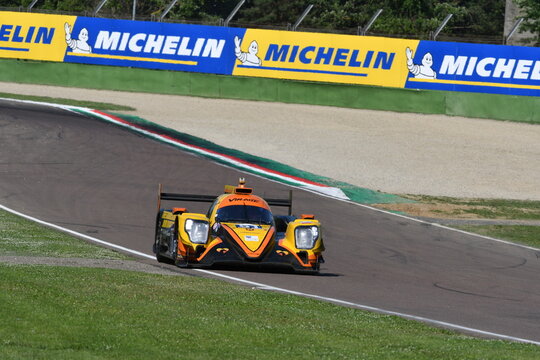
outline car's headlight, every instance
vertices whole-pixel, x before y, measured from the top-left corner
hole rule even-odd
[[[189,219],[185,223],[185,229],[188,235],[191,242],[198,244],[203,244],[207,242],[208,236],[208,230],[209,226],[206,221],[201,221]]]
[[[303,226],[295,228],[295,237],[296,247],[299,249],[312,249],[314,246],[317,239],[319,235],[318,227],[314,226],[310,227]]]

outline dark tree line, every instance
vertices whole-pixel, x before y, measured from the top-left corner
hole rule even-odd
[[[285,27],[296,19],[309,4],[313,4],[314,8],[302,23],[301,28],[325,31],[352,32],[359,26],[364,26],[378,8],[384,11],[369,31],[374,34],[400,35],[424,38],[439,25],[446,15],[452,13],[453,17],[443,33],[450,35],[461,36],[489,35],[503,37],[505,0],[312,0],[248,0],[234,18],[233,23],[244,26],[250,25],[262,27]],[[200,22],[218,25],[220,19],[226,18],[239,0],[180,0],[167,16],[168,21]],[[100,0],[39,0],[35,7],[37,9],[74,13],[83,13],[90,14]],[[99,15],[121,18],[131,18],[133,0],[108,0]],[[137,0],[137,19],[148,19],[159,15],[171,0]],[[540,0],[516,0],[524,9],[527,16],[531,19],[525,26],[534,32],[540,32]],[[32,0],[0,0],[0,7],[26,7]]]

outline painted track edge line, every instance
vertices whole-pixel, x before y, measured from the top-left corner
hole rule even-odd
[[[34,222],[47,227],[84,239],[93,242],[111,247],[115,249],[123,251],[139,256],[151,259],[155,259],[155,257],[144,253],[115,244],[104,241],[81,233],[56,225],[52,223],[41,220],[17,211],[0,204],[0,209]]]
[[[392,311],[333,298],[327,297],[290,290],[247,280],[223,274],[213,271],[201,269],[193,269],[191,270],[243,284],[253,286],[258,289],[267,290],[324,301],[340,305],[352,307],[367,311],[393,316],[397,316],[405,319],[417,321],[432,325],[479,335],[480,336],[486,336],[500,340],[512,341],[540,346],[540,341],[536,341],[472,328],[424,317]],[[0,204],[0,209],[47,227],[93,242],[104,245],[135,255],[145,258],[155,260],[154,256],[131,249],[86,235],[25,214]]]
[[[435,226],[444,229],[457,232],[471,236],[481,238],[487,240],[538,252],[540,251],[540,248],[537,248],[525,245],[470,232],[450,227],[436,223],[432,223],[427,221],[404,215],[373,207],[368,205],[351,200],[338,197],[307,186],[288,184],[266,177],[264,173],[260,172],[253,172],[252,174],[259,176],[268,180],[277,182],[326,197],[345,202],[388,215],[396,216],[405,219],[424,224]],[[36,101],[7,98],[0,97],[0,100],[5,100],[17,102],[48,106],[61,109],[75,113],[80,113],[75,109],[94,114],[91,116],[98,116],[92,111],[95,109],[66,105]],[[130,126],[125,124],[119,123],[113,120],[112,121],[103,119],[104,120],[123,127],[129,128]],[[156,137],[152,138],[168,143],[167,139],[159,139]],[[145,130],[139,130],[136,128],[132,128],[138,132],[145,132]],[[221,164],[225,166],[232,166],[225,164]]]
[[[246,170],[252,173],[259,174],[267,178],[273,177],[281,180],[286,183],[292,183],[302,187],[312,189],[316,192],[330,196],[337,199],[350,200],[340,188],[314,182],[313,181],[277,171],[254,164],[240,158],[228,155],[172,138],[169,136],[150,130],[145,129],[122,118],[102,112],[90,109],[82,108],[73,108],[78,111],[91,116],[97,117],[103,120],[145,135],[159,141],[175,146],[192,153],[196,153],[215,160],[219,160],[230,166]]]
[[[323,196],[345,202],[388,215],[396,216],[405,219],[424,224],[435,226],[444,229],[457,232],[471,236],[481,238],[487,240],[538,252],[540,251],[540,248],[537,248],[525,245],[470,232],[423,220],[377,208],[348,199],[341,198],[328,193],[322,192],[308,186],[285,184],[287,185]],[[83,107],[74,106],[20,99],[4,98],[0,97],[0,100],[5,100],[17,102],[48,106],[61,109],[75,113],[81,113],[75,110],[79,110],[84,113],[88,112],[92,114],[91,116],[100,117],[94,111],[94,109]],[[257,175],[268,180],[283,183],[279,181],[268,178],[263,172],[255,172],[250,174]],[[106,121],[123,127],[130,128],[130,126],[113,120],[111,120],[100,118]],[[169,141],[165,138],[153,137],[155,139],[169,144]],[[132,130],[140,133],[147,132],[144,130],[140,130],[132,126]],[[225,164],[221,164],[225,166],[232,166]]]
[[[540,249],[533,247],[500,239],[495,238],[484,235],[468,232],[464,230],[453,228],[436,223],[427,222],[427,221],[395,213],[385,210],[376,208],[372,206],[356,202],[350,199],[346,196],[343,197],[334,195],[320,190],[317,185],[314,186],[310,184],[306,185],[298,181],[292,181],[297,182],[296,187],[308,191],[327,197],[346,202],[383,213],[400,217],[418,222],[423,224],[427,224],[448,230],[454,231],[465,234],[508,245],[514,246],[533,251],[540,251]],[[129,122],[125,124],[120,122],[110,115],[106,113],[96,114],[95,110],[77,107],[71,107],[73,108],[82,109],[91,112],[95,116],[100,114],[102,118],[107,117],[111,118],[105,120],[121,126],[131,128],[131,129],[141,133],[147,133],[153,138],[165,142],[173,144],[168,138],[153,133],[143,129],[140,129]],[[255,169],[255,172],[264,178],[268,178],[266,175],[264,170]],[[249,165],[242,163],[239,167],[250,169]],[[222,155],[218,153],[215,157],[219,157]],[[69,107],[65,108],[72,111]],[[329,187],[330,190],[335,188]]]
[[[419,316],[402,313],[383,309],[333,298],[316,295],[281,288],[264,284],[241,279],[203,269],[194,269],[194,270],[234,281],[243,283],[247,285],[252,285],[261,290],[267,290],[305,297],[328,302],[340,305],[352,307],[367,311],[379,313],[385,315],[396,316],[410,320],[418,321],[424,323],[442,327],[491,337],[500,339],[532,344],[540,346],[540,342],[481,330],[442,321],[427,318]]]
[[[47,106],[98,118],[102,120],[144,135],[154,139],[180,148],[186,151],[199,154],[222,162],[251,173],[262,174],[265,178],[274,177],[280,179],[286,183],[293,183],[299,186],[311,189],[319,193],[338,199],[349,200],[348,196],[339,188],[318,183],[313,181],[277,171],[257,165],[236,157],[220,153],[175,139],[163,134],[148,130],[119,117],[102,111],[89,108],[72,105],[67,105],[28,100],[5,98],[0,97],[1,100]]]

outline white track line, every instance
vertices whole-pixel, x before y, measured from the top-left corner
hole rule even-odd
[[[540,251],[540,249],[487,236],[469,232],[462,230],[453,228],[436,223],[433,223],[404,215],[395,213],[356,202],[313,189],[307,186],[301,186],[283,183],[276,180],[267,178],[264,174],[248,172],[249,175],[257,176],[276,183],[306,191],[325,197],[348,203],[385,214],[398,217],[420,223],[427,224],[448,230],[487,240],[505,244],[529,250]],[[27,100],[4,98],[0,98],[0,100],[5,100],[17,102],[48,106],[65,110],[74,113],[78,113],[72,109],[78,109],[90,113],[92,109],[88,108],[50,103]],[[105,117],[101,117],[103,120],[145,135],[152,134],[133,126],[126,125]],[[153,135],[154,139],[167,143],[174,144],[170,141]],[[220,165],[227,167],[229,165],[217,162]],[[96,117],[100,114],[91,113]],[[242,171],[241,169],[235,168],[237,170]]]
[[[481,336],[485,336],[502,340],[512,341],[536,345],[540,346],[540,342],[477,329],[446,322],[408,314],[392,311],[351,302],[338,299],[295,291],[264,284],[226,275],[212,271],[201,269],[191,269],[194,271],[229,280],[239,283],[252,286],[258,289],[274,291],[289,294],[320,300],[373,312],[400,317],[407,319],[423,322],[432,325],[462,331]],[[40,224],[80,238],[116,249],[148,259],[155,259],[155,256],[137,251],[92,237],[39,219],[22,213],[0,204],[0,209],[4,210],[10,213]]]
[[[540,342],[519,338],[504,335],[466,327],[455,324],[440,321],[402,313],[395,312],[360,304],[353,303],[337,299],[324,297],[285,289],[258,283],[202,269],[193,269],[193,270],[242,283],[256,287],[260,289],[270,290],[322,300],[370,311],[378,312],[384,314],[398,316],[431,324],[437,326],[441,326],[457,330],[465,331],[481,335],[507,340],[540,345]],[[473,233],[418,219],[404,215],[391,212],[341,198],[333,196],[301,186],[287,185],[289,186],[317,194],[323,196],[352,204],[375,211],[420,223],[430,225],[476,237],[492,241],[535,251],[540,251],[540,249],[499,239]],[[154,255],[149,255],[95,238],[49,223],[37,219],[0,205],[0,208],[12,213],[41,224],[88,240],[146,258],[154,259]],[[70,106],[24,100],[0,98],[0,99],[40,105],[44,105],[59,108],[73,112],[72,108],[78,108],[87,110],[91,109]],[[139,132],[144,132],[137,128],[124,125],[134,131]],[[264,175],[250,174],[264,178]],[[267,179],[274,182],[279,182],[275,180]]]
[[[4,210],[15,215],[22,217],[26,219],[40,224],[71,235],[82,238],[86,240],[110,247],[139,256],[152,259],[155,259],[155,257],[138,251],[127,248],[92,237],[57,225],[47,222],[41,220],[28,215],[24,214],[0,204],[0,209]]]

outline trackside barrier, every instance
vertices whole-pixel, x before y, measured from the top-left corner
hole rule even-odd
[[[75,16],[12,12],[0,12],[0,58],[8,58],[168,70],[187,72],[345,84],[365,85],[397,88],[453,91],[531,96],[540,96],[540,48],[426,41],[377,37],[283,31],[121,20]]]

